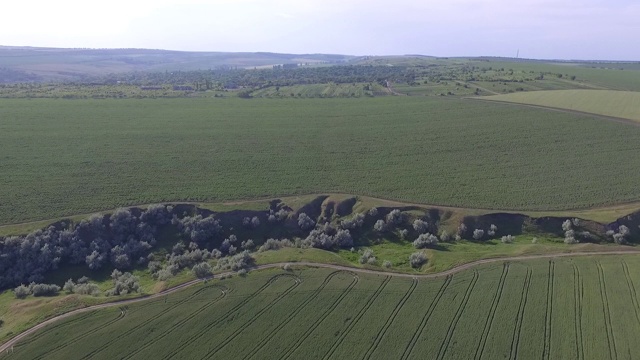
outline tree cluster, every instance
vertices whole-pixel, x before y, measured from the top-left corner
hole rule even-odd
[[[0,239],[0,289],[26,283],[41,282],[48,271],[54,270],[64,264],[84,264],[91,270],[99,269],[108,264],[120,270],[128,269],[137,264],[147,263],[147,256],[155,245],[158,226],[170,223],[172,215],[172,206],[153,205],[136,215],[129,209],[119,209],[108,215],[93,215],[73,226],[62,228],[54,226],[32,232],[25,236],[13,236]]]

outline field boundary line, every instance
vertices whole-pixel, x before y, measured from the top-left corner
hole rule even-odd
[[[506,257],[500,257],[483,259],[456,266],[448,270],[431,274],[417,274],[399,273],[379,271],[347,266],[309,262],[286,262],[267,264],[255,266],[248,270],[256,271],[276,268],[280,268],[286,264],[314,268],[326,268],[330,269],[352,271],[361,273],[399,277],[418,278],[424,279],[445,277],[480,265],[504,261],[521,261],[552,258],[590,256],[617,255],[639,255],[640,251],[636,250],[615,250],[611,251],[594,251],[572,252]],[[0,346],[0,355],[24,338],[53,323],[71,316],[100,309],[152,300],[159,298],[211,279],[207,278],[192,280],[155,294],[143,296],[131,299],[119,300],[77,309],[51,318],[20,333]],[[214,275],[219,277],[237,274],[234,271]]]
[[[473,276],[466,290],[463,298],[455,314],[453,319],[448,328],[447,333],[440,346],[437,357],[438,360],[442,360],[448,351],[449,345],[455,331],[455,329],[467,305],[469,299],[474,289],[479,277],[479,273],[475,269],[473,272]]]
[[[209,350],[202,358],[203,359],[209,358],[213,356],[221,350],[249,327],[263,315],[291,293],[300,285],[301,281],[295,281],[293,286],[290,287],[283,292],[265,306],[248,320],[231,333],[226,339],[221,342],[216,344],[214,348]]]
[[[381,341],[384,337],[389,328],[395,319],[398,313],[404,306],[406,302],[413,293],[418,284],[418,280],[414,278],[411,285],[405,294],[401,299],[394,309],[377,335],[376,338],[368,350],[363,359],[370,359],[373,354],[377,349]]]
[[[184,342],[182,342],[180,346],[166,354],[162,359],[170,359],[185,348],[205,335],[207,331],[208,331],[215,326],[234,315],[238,310],[260,294],[271,285],[281,278],[286,277],[293,278],[296,283],[299,281],[299,277],[292,274],[285,273],[272,276],[267,282],[251,294],[246,297],[228,311],[225,315],[208,325],[196,336]]]
[[[467,97],[463,99],[471,100],[475,100],[479,101],[518,106],[521,106],[539,109],[576,115],[589,116],[602,119],[603,120],[620,123],[627,125],[630,125],[638,127],[640,126],[640,121],[619,117],[592,113],[576,110],[540,105],[530,104],[524,103],[512,102],[501,100],[491,100],[487,98],[489,97],[484,98],[478,97]]]
[[[532,272],[534,271],[527,267],[527,272],[523,286],[521,296],[521,300],[519,305],[513,337],[511,346],[510,359],[516,360],[518,351],[520,338],[521,334],[522,325],[524,321],[524,316],[528,299],[528,294],[531,282]]]
[[[392,276],[387,276],[380,285],[374,292],[367,300],[365,304],[360,310],[357,314],[340,335],[334,342],[331,347],[323,357],[323,360],[329,359],[341,345],[346,337],[369,309],[379,296],[390,281]]]
[[[554,286],[555,264],[553,260],[550,259],[548,269],[547,304],[546,308],[545,317],[544,346],[543,349],[543,359],[549,359],[552,339],[551,335],[552,327],[553,300],[554,290]]]
[[[337,307],[342,301],[352,290],[359,282],[359,277],[355,276],[351,284],[342,292],[338,298],[333,301],[330,305],[321,315],[316,322],[315,322],[309,327],[305,331],[294,343],[286,348],[283,356],[282,354],[281,359],[288,359],[307,339],[328,317]]]
[[[414,333],[410,341],[405,348],[401,360],[406,360],[411,354],[416,343],[423,331],[430,318],[438,304],[441,298],[445,292],[453,277],[452,275],[447,276],[445,280],[439,289],[438,292],[432,301],[427,311],[423,317],[418,327]]]
[[[176,330],[178,329],[188,321],[206,310],[221,300],[226,296],[228,292],[228,288],[221,286],[217,285],[213,285],[212,288],[217,288],[221,290],[222,294],[211,301],[205,304],[189,315],[170,327],[168,331],[164,332],[157,337],[148,342],[144,343],[140,346],[134,351],[126,355],[121,359],[129,359],[148,348],[149,346],[153,345]]]
[[[622,260],[621,262],[629,290],[634,308],[635,315],[638,322],[640,325],[640,315],[638,311],[640,305],[638,301],[636,289],[630,276],[629,270],[626,261]]]
[[[598,271],[599,285],[602,303],[603,303],[603,312],[605,321],[607,340],[609,346],[610,356],[612,360],[617,360],[617,352],[613,330],[611,322],[611,317],[608,299],[608,296],[606,292],[606,287],[604,273],[601,263],[598,260],[596,263]]]
[[[481,336],[480,340],[478,344],[473,358],[477,360],[482,358],[488,337],[492,327],[496,311],[502,296],[504,285],[509,269],[509,263],[505,261],[499,282],[494,296],[490,308]]]
[[[246,358],[252,358],[267,344],[272,340],[274,336],[278,333],[288,324],[305,308],[318,296],[335,276],[341,273],[346,273],[351,275],[355,278],[357,275],[352,272],[348,272],[341,270],[337,270],[328,275],[318,288],[312,292],[312,294],[303,300],[301,304],[287,316],[283,322],[282,322],[255,346],[250,350]]]

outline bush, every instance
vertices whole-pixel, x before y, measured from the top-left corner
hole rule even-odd
[[[313,228],[315,225],[315,221],[309,217],[306,213],[300,213],[298,217],[298,223],[299,227],[303,230],[307,230]]]
[[[386,259],[383,263],[383,267],[387,268],[391,268],[392,266],[392,265],[391,261],[387,260]]]
[[[438,243],[438,239],[435,235],[427,233],[428,234],[420,234],[418,238],[413,242],[413,246],[418,249],[421,249],[430,246],[437,245]]]
[[[106,296],[123,295],[135,292],[139,292],[140,289],[139,278],[135,276],[128,272],[123,273],[117,270],[114,270],[111,275],[114,287],[106,292]]]
[[[514,240],[515,242],[515,237],[514,237],[511,235],[506,235],[508,236],[503,236],[501,239],[502,243],[509,243],[507,244],[513,243]]]
[[[413,222],[413,226],[414,230],[420,234],[423,234],[427,232],[428,230],[428,223],[422,220],[418,219],[417,219]]]
[[[30,288],[24,285],[17,286],[14,290],[15,297],[19,299],[23,299],[27,297],[27,296],[31,294]]]
[[[344,229],[353,229],[360,228],[364,224],[364,220],[365,216],[363,214],[357,213],[350,219],[341,221],[341,227]]]
[[[492,224],[491,225],[489,231],[486,233],[491,237],[492,237],[496,235],[498,229],[496,225]]]
[[[53,296],[57,295],[61,288],[58,286],[54,284],[39,284],[31,283],[30,286],[30,290],[31,294],[36,297],[45,296]]]
[[[368,212],[369,216],[374,217],[376,217],[378,214],[378,209],[375,207],[371,208]]]
[[[422,266],[423,264],[427,262],[427,257],[425,253],[423,252],[416,252],[411,254],[409,258],[410,264],[413,268],[418,268]]]
[[[242,242],[241,244],[241,248],[244,250],[251,250],[256,247],[255,246],[254,241],[250,239],[247,240]]]
[[[484,234],[484,230],[480,229],[475,229],[473,233],[473,237],[475,240],[479,240],[483,238]]]
[[[446,230],[443,230],[440,234],[440,240],[444,242],[448,242],[451,238],[449,234]]]
[[[282,267],[283,270],[286,271],[291,271],[291,266],[288,262],[286,265],[285,263]]]
[[[400,210],[396,209],[393,209],[388,215],[387,213],[386,220],[387,224],[396,226],[402,224],[403,220],[403,215]]]
[[[192,270],[195,276],[199,278],[207,278],[212,276],[213,275],[212,268],[210,264],[206,262],[202,262],[193,266]]]
[[[377,220],[375,224],[374,225],[374,230],[380,233],[386,231],[387,224],[383,221],[385,220]]]
[[[376,260],[376,259],[372,250],[370,249],[365,249],[362,253],[362,254],[359,260],[360,263],[363,264],[367,263],[368,264],[375,264]]]

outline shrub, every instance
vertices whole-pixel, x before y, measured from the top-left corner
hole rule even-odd
[[[420,234],[417,239],[413,242],[413,246],[418,249],[420,249],[424,248],[428,246],[437,245],[438,241],[438,238],[434,235],[428,233],[426,234]]]
[[[387,224],[383,221],[385,220],[377,220],[375,224],[374,225],[374,230],[380,233],[386,231]]]
[[[410,265],[414,268],[418,268],[422,266],[423,264],[427,262],[427,257],[425,253],[421,251],[422,252],[418,252],[412,253],[409,257]]]
[[[538,238],[536,237],[535,236],[532,240],[532,243],[535,244],[538,242]]]
[[[444,242],[448,242],[451,238],[449,234],[446,230],[443,230],[440,234],[440,240]]]
[[[315,221],[309,217],[306,213],[300,213],[298,217],[298,226],[303,230],[307,230],[313,228],[315,225]]]
[[[250,223],[251,227],[255,229],[256,228],[260,226],[260,221],[258,217],[256,216],[255,216],[251,219]]]
[[[237,272],[239,276],[243,276],[243,277],[247,275],[247,270],[243,268],[241,270],[240,268]]]
[[[211,265],[207,262],[202,262],[193,266],[192,270],[195,276],[199,278],[207,278],[212,276],[213,274]]]
[[[106,296],[120,295],[124,295],[135,292],[139,292],[140,289],[139,278],[135,276],[128,272],[123,273],[117,270],[114,270],[111,275],[114,287],[106,292]]]
[[[362,264],[368,263],[369,264],[375,264],[376,260],[375,256],[374,255],[373,250],[369,249],[365,249],[364,251],[363,249],[359,262]]]
[[[250,239],[247,240],[242,242],[241,244],[241,248],[244,250],[251,250],[256,247],[255,246],[254,241]]]
[[[30,288],[24,285],[17,286],[14,290],[15,297],[19,299],[23,299],[27,297],[27,296],[31,294]]]
[[[503,236],[501,239],[502,243],[512,243],[515,239],[516,238],[511,235],[506,235],[508,236]]]
[[[286,271],[291,271],[291,266],[288,262],[286,265],[285,263],[282,267],[283,270]]]
[[[392,265],[391,261],[387,260],[386,259],[383,263],[383,267],[387,268],[391,268],[392,266]]]
[[[57,295],[60,290],[60,287],[54,284],[39,284],[31,283],[30,286],[30,291],[35,297],[46,296],[53,296]]]
[[[483,238],[484,234],[484,230],[480,229],[475,229],[473,233],[473,237],[475,240],[479,240]]]
[[[488,232],[486,233],[491,237],[492,237],[496,235],[498,228],[496,225],[492,224],[491,225]]]
[[[423,234],[427,232],[428,228],[428,223],[422,220],[418,219],[417,219],[413,222],[413,226],[414,230],[420,234]]]
[[[371,208],[368,212],[369,216],[374,217],[376,217],[378,214],[378,209],[375,207]]]
[[[387,213],[386,220],[387,224],[396,226],[402,224],[403,220],[403,215],[400,210],[396,209],[393,209],[388,215]]]
[[[343,220],[341,221],[340,226],[344,229],[355,229],[361,227],[364,223],[364,218],[365,218],[363,214],[357,213],[351,219]]]

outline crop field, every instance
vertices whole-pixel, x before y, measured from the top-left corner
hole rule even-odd
[[[640,122],[640,92],[601,90],[564,90],[560,91],[541,91],[493,96],[485,99],[535,105],[558,108],[628,119]]]
[[[429,204],[504,210],[564,210],[640,200],[636,174],[640,173],[640,127],[607,121],[598,118],[495,103],[466,100],[417,97],[382,97],[353,99],[189,99],[96,100],[0,99],[0,224],[55,218],[124,206],[167,201],[220,201],[330,192],[338,192]]]
[[[634,339],[640,328],[640,307],[637,290],[640,286],[640,260],[634,255],[535,260],[486,265],[445,277],[433,279],[419,279],[355,273],[325,269],[307,269],[290,272],[267,271],[220,281],[216,280],[162,298],[125,307],[100,310],[74,316],[49,326],[18,343],[5,359],[51,359],[82,358],[126,359],[141,358],[232,358],[329,359],[333,358],[368,359],[386,358],[401,359],[497,359],[631,359],[640,352],[640,344]]]

